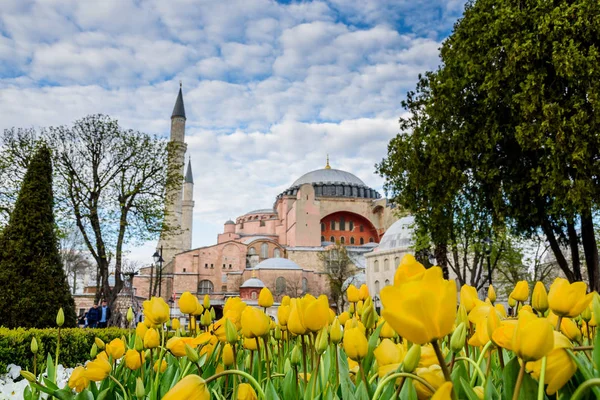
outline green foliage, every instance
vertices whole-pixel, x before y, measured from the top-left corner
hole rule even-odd
[[[65,314],[65,327],[75,326],[76,320],[74,305],[62,266],[55,229],[53,209],[52,168],[50,151],[47,147],[41,146],[32,158],[22,183],[18,197],[8,225],[4,230],[0,239],[0,315],[1,324],[8,327],[48,327],[56,325],[56,315],[61,306]]]
[[[35,337],[39,345],[37,356],[37,371],[41,371],[45,368],[46,354],[55,354],[57,335],[57,329],[26,329],[22,328],[10,329],[0,327],[0,373],[4,373],[8,364],[15,364],[29,371],[33,371],[33,355],[30,348],[32,338]],[[127,334],[127,330],[115,328],[95,329],[68,328],[61,330],[61,346],[59,363],[66,367],[74,367],[78,364],[82,364],[90,358],[90,350],[94,342],[94,338],[98,337],[106,343]]]

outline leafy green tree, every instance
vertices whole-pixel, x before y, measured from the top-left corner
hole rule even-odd
[[[323,262],[329,283],[330,296],[332,303],[336,304],[338,314],[343,311],[345,307],[345,289],[344,285],[348,279],[355,275],[358,271],[349,255],[345,246],[338,242],[330,246],[324,251],[318,254],[319,259]]]
[[[65,326],[75,326],[76,320],[74,305],[62,266],[58,240],[56,233],[53,209],[52,167],[50,150],[42,145],[31,159],[8,224],[0,237],[0,323],[8,327],[56,327],[56,313],[62,306],[65,316]]]
[[[415,92],[410,92],[404,104],[411,115],[402,121],[403,132],[390,143],[389,154],[380,169],[399,198],[410,204],[412,210],[429,209],[430,220],[439,221],[442,245],[449,233],[443,229],[450,226],[449,207],[457,202],[458,196],[465,192],[470,210],[483,211],[494,229],[509,228],[513,233],[527,237],[543,233],[563,274],[571,281],[583,280],[578,249],[582,248],[591,290],[599,290],[598,253],[594,217],[598,210],[600,165],[600,143],[598,110],[600,98],[600,19],[600,3],[594,0],[517,2],[506,0],[479,0],[468,2],[463,16],[441,48],[442,66],[420,78]],[[409,182],[401,183],[402,157],[409,159]],[[422,178],[416,172],[417,157],[428,170]],[[417,193],[411,202],[406,192],[412,189]]]

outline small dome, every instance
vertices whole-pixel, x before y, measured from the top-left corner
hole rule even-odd
[[[339,183],[366,187],[363,181],[353,174],[342,170],[323,168],[325,169],[314,170],[303,175],[294,182],[290,187],[301,186],[302,184],[327,183]]]
[[[227,220],[225,223],[225,225],[235,225],[235,222],[231,220]]]
[[[251,278],[247,280],[239,287],[244,288],[260,288],[265,287],[265,285],[260,279],[256,278]]]
[[[415,221],[413,216],[408,216],[400,219],[390,226],[380,241],[378,248],[379,251],[385,250],[389,250],[397,248],[404,248],[412,246],[413,228]]]
[[[253,269],[267,269],[288,270],[300,270],[301,268],[294,262],[286,258],[269,258],[257,264]]]
[[[276,214],[276,212],[272,209],[258,209],[245,213],[244,215],[263,214]]]

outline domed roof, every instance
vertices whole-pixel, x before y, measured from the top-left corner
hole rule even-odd
[[[359,288],[362,284],[366,284],[366,275],[364,272],[360,272],[346,279],[342,285],[342,290],[345,291],[352,283],[355,287]]]
[[[300,270],[301,268],[293,261],[286,258],[279,258],[270,258],[263,261],[257,264],[253,269],[268,269],[289,270]]]
[[[225,225],[235,225],[235,222],[231,220],[227,220],[225,223]]]
[[[276,212],[275,210],[271,208],[272,209],[259,209],[248,212],[243,215],[261,214],[276,214]]]
[[[239,287],[245,288],[248,287],[252,288],[265,287],[265,285],[260,279],[256,278],[251,278],[247,280]]]
[[[389,250],[397,248],[404,248],[408,247],[412,244],[413,228],[415,221],[413,216],[407,216],[400,219],[390,226],[380,241],[378,248],[378,251]]]
[[[363,181],[353,174],[342,170],[328,168],[324,168],[309,172],[303,175],[294,182],[290,187],[301,186],[302,184],[327,183],[339,183],[367,187]]]

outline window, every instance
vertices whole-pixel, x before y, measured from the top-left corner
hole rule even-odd
[[[183,272],[186,272],[186,268],[183,268]]]
[[[321,231],[324,232],[326,228],[325,223],[321,222]]]
[[[390,280],[388,279],[385,280],[385,285],[388,286],[390,285]]]
[[[364,226],[362,225],[360,225],[360,229],[359,227],[360,232],[364,232]]]
[[[206,262],[205,267],[206,270],[208,268],[208,264]]]
[[[303,293],[309,292],[308,291],[309,288],[308,283],[308,279],[306,278],[302,278],[302,289]]]
[[[260,227],[264,227],[265,225],[265,221],[263,220],[261,220],[259,225]]]
[[[210,267],[212,270],[214,267],[214,266],[211,262]]]
[[[372,243],[374,242],[374,240],[372,236],[370,239],[369,237],[369,242]]]
[[[250,247],[248,251],[248,254],[251,255],[255,255],[256,253],[256,249],[254,247]]]
[[[325,237],[323,236],[321,236],[321,242],[324,242],[325,241]]]
[[[268,244],[266,243],[262,243],[261,246],[261,258],[265,259],[268,258]]]
[[[398,267],[400,262],[399,257],[395,257],[394,262],[394,268],[397,268]]]
[[[389,261],[386,257],[386,259],[384,259],[383,266],[383,270],[385,271],[389,271]]]
[[[276,280],[276,294],[278,295],[283,294],[286,290],[286,281],[284,277],[278,277]]]
[[[222,285],[222,292],[227,292],[227,285]]]
[[[229,269],[232,269],[232,264],[229,264]]]
[[[378,293],[379,293],[380,289],[380,284],[378,280],[376,280],[375,283],[375,292]]]
[[[251,294],[251,298],[252,300],[256,300],[257,298],[257,292],[253,291]]]
[[[361,237],[360,240],[360,244],[363,245],[364,243],[364,238]]]
[[[345,243],[345,237],[342,236],[340,239],[340,243],[343,244]]]
[[[334,236],[331,236],[330,238],[330,242],[335,243],[335,239]]]
[[[351,237],[350,240],[350,244],[355,244],[355,240],[354,237]]]
[[[379,264],[378,260],[375,260],[374,263],[374,272],[379,272]]]
[[[198,293],[201,294],[210,294],[213,292],[214,288],[213,283],[209,280],[201,280],[199,284],[198,289]]]
[[[330,224],[331,228],[331,230],[335,230],[335,222],[333,219]]]
[[[227,268],[226,267],[226,264],[223,264],[223,269]]]
[[[279,258],[281,257],[280,250],[279,248],[275,248],[273,254],[274,258]]]
[[[349,221],[349,230],[352,231],[353,231],[354,227],[354,223],[353,221]]]
[[[345,229],[345,219],[346,218],[342,217],[340,219],[340,225],[339,230],[344,231]]]

